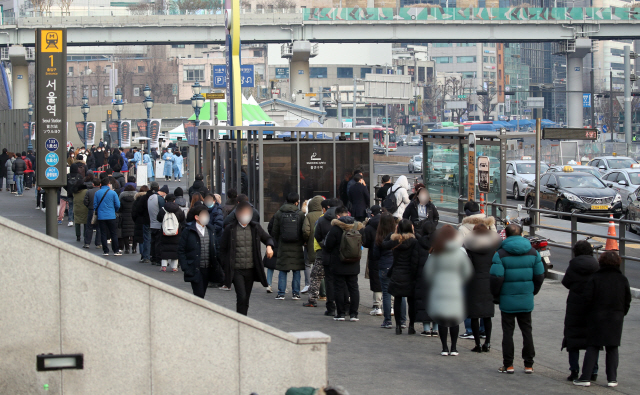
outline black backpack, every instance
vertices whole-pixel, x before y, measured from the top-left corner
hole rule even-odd
[[[82,176],[78,173],[74,173],[72,174],[68,174],[67,179],[67,185],[65,189],[66,189],[68,196],[73,196],[73,194],[77,192],[77,185],[78,181],[82,180]]]
[[[397,201],[395,196],[395,192],[401,188],[399,187],[394,191],[392,187],[389,191],[389,192],[382,202],[382,207],[386,209],[388,213],[393,214],[398,210],[398,206]]]
[[[293,212],[283,212],[281,218],[280,225],[281,233],[281,241],[291,243],[300,241],[302,236],[301,233],[301,228],[302,224],[300,223],[298,218],[299,210]]]

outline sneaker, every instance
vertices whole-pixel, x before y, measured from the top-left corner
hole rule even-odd
[[[309,290],[309,286],[307,285],[302,289],[301,293],[303,294],[308,292]]]
[[[176,268],[172,269],[172,272],[178,272],[178,270],[179,269]]]
[[[39,207],[34,208],[37,210],[38,210],[41,208]]]
[[[406,323],[402,323],[401,326],[402,329],[406,329],[407,328],[407,324]]]
[[[515,373],[514,367],[512,366],[507,367],[503,366],[498,369],[498,372],[502,373],[513,374]]]
[[[459,334],[459,338],[464,339],[473,339],[474,337],[472,333],[466,333],[466,332],[464,333],[460,335]]]
[[[69,221],[68,226],[68,227],[72,227],[74,225],[73,221]]]
[[[60,219],[58,222],[58,225],[62,225],[62,221]]]
[[[327,311],[326,310],[324,314],[325,316],[329,316],[331,317],[335,316],[335,312],[333,311],[328,310]]]
[[[359,321],[359,317],[358,319],[357,315],[352,314],[351,316],[350,314],[350,320],[348,321],[352,322],[356,322]]]
[[[459,354],[457,350],[456,349],[452,349],[449,354],[451,356],[458,356]]]
[[[618,382],[616,381],[610,381],[607,383],[607,387],[616,387],[618,386]]]
[[[89,244],[84,244],[82,248],[87,249],[89,249],[90,245],[89,247]]]
[[[480,333],[480,338],[482,339],[486,339],[486,334],[483,332]]]
[[[162,272],[166,272],[166,267],[163,267],[159,270]]]
[[[382,316],[383,314],[382,310],[379,308],[374,306],[372,311],[370,311],[370,315],[373,316]]]
[[[142,262],[142,263],[149,264],[152,262],[148,259],[144,259]]]
[[[334,316],[333,320],[336,321],[345,321],[345,316],[343,315],[336,315],[338,316]]]
[[[573,383],[576,387],[577,386],[589,387],[591,383],[589,380],[583,380],[577,379],[579,380],[574,380]]]
[[[534,371],[533,367],[525,367],[524,372],[526,374],[533,374],[534,372]]]
[[[43,208],[40,210],[44,213],[46,213],[46,209],[44,208]]]
[[[390,315],[393,316],[394,316],[394,310],[392,307]]]
[[[429,331],[423,331],[419,334],[422,336],[429,337],[431,337],[431,332]]]
[[[431,332],[431,336],[434,337],[439,337],[439,335],[438,331],[432,330]]]
[[[98,249],[102,249],[102,245],[96,245],[96,247],[94,248]]]
[[[391,322],[384,322],[381,324],[381,328],[386,329],[391,329],[393,328],[393,324],[392,326]]]
[[[309,301],[305,303],[303,303],[304,308],[305,307],[317,307],[317,303]]]
[[[327,300],[326,296],[322,296],[317,299],[320,301],[325,301]]]
[[[283,295],[278,295],[274,298],[277,300],[285,300],[285,296]]]
[[[225,291],[230,291],[230,287],[228,287],[224,285],[222,286],[218,289]]]
[[[439,355],[444,356],[449,356],[449,350],[446,348],[444,348],[441,352],[441,354]]]
[[[109,253],[107,252],[102,254],[104,255],[102,256],[109,256]]]
[[[273,291],[271,286],[267,286],[266,288],[266,292],[268,293],[272,293]]]
[[[301,299],[300,295],[298,294],[293,294],[292,297],[293,300],[297,300]]]
[[[114,256],[122,256],[123,254],[121,250],[120,250],[116,252],[115,251]]]

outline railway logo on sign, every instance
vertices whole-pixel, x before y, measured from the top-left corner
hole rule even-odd
[[[63,52],[63,44],[61,40],[62,36],[62,30],[41,30],[41,39],[40,44],[41,48],[41,52]]]
[[[53,166],[57,165],[59,161],[59,157],[56,153],[52,152],[49,152],[45,157],[45,161],[49,166]]]
[[[55,167],[48,167],[45,172],[45,176],[48,180],[53,181],[57,179],[59,175],[59,172],[57,168]]]
[[[48,138],[45,144],[45,145],[48,151],[55,151],[58,149],[59,145],[59,144],[58,140],[54,138],[50,138],[49,140]]]

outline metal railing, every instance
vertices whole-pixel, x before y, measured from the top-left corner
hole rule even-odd
[[[488,214],[489,209],[491,209],[491,216],[503,218],[498,215],[498,211],[503,211],[509,209],[528,212],[529,216],[529,221],[525,224],[520,225],[523,227],[528,226],[529,235],[535,236],[537,230],[545,229],[557,232],[566,233],[571,235],[571,244],[569,245],[559,243],[549,240],[548,243],[551,246],[571,250],[574,245],[579,241],[578,236],[596,237],[617,240],[619,247],[618,253],[622,259],[621,268],[621,272],[625,272],[626,261],[640,262],[640,257],[630,256],[626,254],[626,243],[639,243],[639,240],[631,239],[626,237],[626,227],[630,224],[634,224],[640,227],[640,222],[624,219],[624,215],[620,218],[608,218],[604,216],[590,215],[555,211],[544,209],[536,209],[532,207],[521,207],[492,202],[484,202],[480,203]],[[606,220],[618,224],[618,235],[612,236],[578,230],[578,219],[595,220],[599,221]],[[556,216],[561,215],[566,218],[570,217],[570,230],[547,226],[536,223],[536,213],[552,215]],[[465,215],[463,207],[468,200],[461,196],[458,200],[458,221],[461,222]]]

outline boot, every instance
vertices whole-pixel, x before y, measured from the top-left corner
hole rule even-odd
[[[408,333],[409,335],[413,335],[416,334],[416,333],[415,329],[413,325],[410,325],[408,328]]]
[[[570,372],[570,376],[567,377],[567,381],[573,381],[578,379],[579,377],[579,371],[575,371],[571,370]]]
[[[136,254],[137,252],[136,248],[137,247],[133,246],[131,252],[132,254]]]
[[[396,326],[396,335],[401,335],[402,333],[402,327],[400,326]]]
[[[125,246],[124,253],[125,254],[129,254],[130,252],[130,250],[128,246]]]

